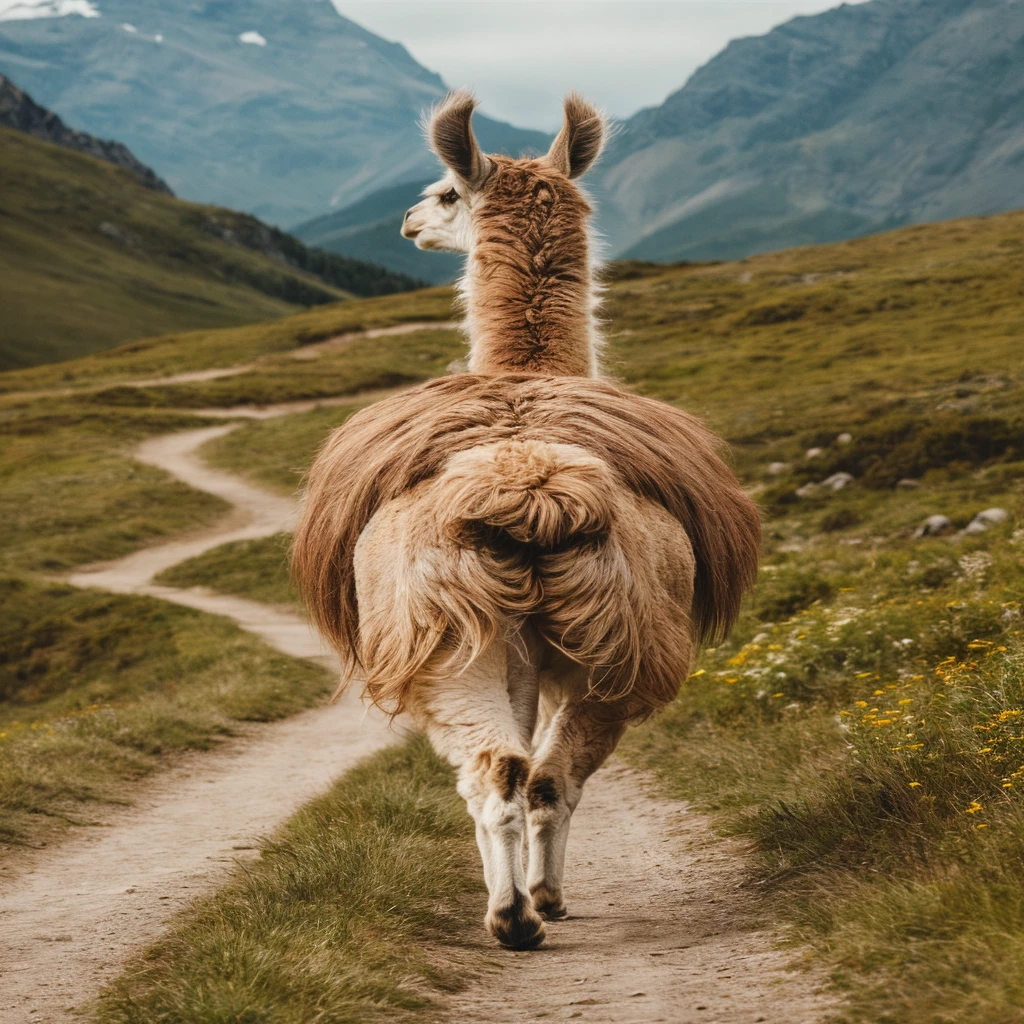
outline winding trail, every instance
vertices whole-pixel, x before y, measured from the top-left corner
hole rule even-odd
[[[439,1018],[450,1024],[504,1024],[573,1019],[601,1024],[818,1024],[837,1006],[814,975],[786,970],[795,954],[777,949],[777,933],[761,925],[751,896],[744,888],[744,852],[739,844],[714,838],[709,822],[680,803],[651,797],[639,777],[614,761],[591,780],[573,823],[567,875],[568,920],[548,924],[548,943],[538,951],[516,954],[494,950],[479,928],[479,946],[498,967],[447,1002]],[[136,792],[132,808],[107,811],[100,827],[80,830],[58,847],[0,866],[0,1023],[65,1024],[146,945],[159,938],[177,911],[224,881],[235,864],[253,855],[259,840],[355,761],[394,739],[379,715],[366,713],[351,695],[336,706],[314,709],[277,724],[245,726],[215,754],[190,754]],[[146,594],[227,617],[289,655],[335,664],[302,618],[285,610],[199,588],[179,589],[152,583],[162,570],[227,542],[268,536],[291,529],[297,512],[293,502],[203,464],[196,451],[207,441],[238,428],[241,418],[262,419],[383,397],[383,392],[315,401],[192,411],[229,422],[147,440],[136,457],[228,502],[232,510],[216,525],[74,574],[71,583],[123,593]],[[140,382],[144,386],[228,376],[250,365]],[[452,325],[422,324],[347,335],[318,344],[323,347],[361,337]]]
[[[364,711],[354,696],[334,706],[318,708],[275,724],[239,726],[239,737],[225,742],[216,754],[187,754],[153,781],[137,788],[132,808],[101,811],[100,827],[78,830],[56,849],[38,851],[0,870],[0,1023],[58,1023],[79,1019],[73,1008],[92,999],[102,984],[116,976],[131,955],[159,937],[176,911],[197,895],[216,887],[265,835],[359,759],[396,738],[379,715]],[[180,589],[155,585],[151,579],[166,568],[227,542],[268,536],[291,528],[296,515],[295,503],[203,464],[196,451],[201,445],[238,427],[235,422],[148,439],[137,452],[140,461],[162,468],[190,486],[219,496],[233,507],[215,527],[136,552],[122,559],[71,575],[70,583],[124,593],[145,594],[226,616],[288,655],[337,665],[302,618],[289,611],[197,588]],[[261,409],[261,417],[294,411],[288,406]]]
[[[443,1018],[449,1024],[523,1024],[574,1019],[599,1024],[819,1024],[836,1006],[835,998],[823,991],[823,978],[812,973],[786,969],[798,954],[777,949],[778,934],[765,927],[745,882],[745,852],[739,843],[715,837],[709,820],[680,802],[651,797],[640,777],[614,760],[591,778],[574,818],[567,857],[566,896],[569,917],[547,925],[547,941],[539,951],[507,955],[508,967],[497,976],[487,976],[450,1001]]]

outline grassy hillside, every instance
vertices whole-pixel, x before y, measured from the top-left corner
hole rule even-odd
[[[676,704],[629,739],[624,754],[655,772],[666,789],[714,812],[723,829],[750,839],[753,881],[797,939],[811,943],[850,999],[844,1020],[875,1024],[1005,1023],[1023,1011],[1024,903],[1017,895],[1024,858],[1024,754],[1024,645],[1020,609],[1024,515],[1024,213],[908,229],[828,247],[790,251],[727,264],[668,267],[637,263],[613,267],[608,297],[609,367],[630,387],[698,412],[730,439],[739,471],[766,511],[764,570],[733,638],[705,657]],[[428,326],[450,316],[450,292],[439,290],[348,303],[253,327],[151,339],[83,360],[0,375],[5,518],[16,525],[0,541],[3,564],[20,579],[113,554],[216,515],[218,506],[133,463],[130,450],[146,435],[195,425],[204,406],[341,395],[427,378],[462,351],[457,334]],[[258,992],[261,1012],[288,1020],[295,986],[344,1006],[353,994],[344,978],[332,989],[317,971],[326,880],[308,875],[315,899],[282,918],[295,875],[282,870],[272,847],[265,871],[185,923],[137,983],[128,978],[105,1005],[102,1020],[215,1019],[223,1004],[240,1013],[251,962],[275,963],[275,982]],[[347,404],[245,425],[205,449],[208,460],[291,494],[324,434],[372,394]],[[171,571],[168,582],[205,585],[275,601],[289,601],[283,537],[222,548]],[[86,669],[68,674],[63,656],[47,660],[30,686],[42,729],[98,684]],[[86,655],[103,634],[58,591],[32,590],[31,619],[51,613]],[[283,855],[303,865],[321,864],[325,817],[301,817]],[[234,364],[249,367],[236,376],[167,387],[125,388],[130,379]],[[981,534],[915,537],[926,516],[945,514],[958,531],[991,506],[1009,516]],[[309,346],[355,328],[427,320],[416,333]],[[203,942],[213,920],[220,976],[236,979],[236,989],[212,987]],[[846,488],[809,487],[841,471],[854,477]],[[194,689],[194,713],[210,713],[209,697]],[[394,961],[395,969],[419,978],[422,966]],[[374,984],[384,1005],[405,997]],[[359,925],[375,929],[372,907]]]
[[[263,320],[308,306],[345,298],[350,292],[366,295],[412,287],[413,281],[375,266],[329,254],[320,254],[242,214],[183,202],[142,186],[129,172],[2,127],[0,135],[0,298],[5,313],[0,322],[0,368],[6,369],[79,356],[143,336],[199,327],[220,327]]]
[[[1024,514],[1023,214],[908,229],[829,247],[791,251],[728,264],[668,268],[642,264],[618,265],[608,298],[611,368],[634,388],[701,413],[731,440],[739,470],[766,510],[764,569],[733,638],[705,656],[674,706],[628,739],[623,753],[655,773],[667,790],[715,813],[722,829],[752,842],[752,879],[797,940],[813,945],[850,1002],[841,1020],[870,1024],[1016,1021],[1023,1010],[1024,910],[1017,883],[1024,860],[1024,804],[1020,803],[1024,709],[1024,633],[1020,616]],[[326,431],[352,412],[343,406],[250,425],[206,447],[209,460],[291,493]],[[289,600],[282,537],[214,552],[174,570],[175,580]],[[973,536],[915,537],[926,516],[944,513],[960,531],[984,508],[1005,508],[1008,520]],[[387,339],[382,366],[421,351],[425,338]],[[279,364],[279,394],[306,394],[306,377]],[[803,489],[838,472],[855,477],[843,490]],[[194,968],[165,964],[178,990]],[[230,945],[243,955],[240,931]]]

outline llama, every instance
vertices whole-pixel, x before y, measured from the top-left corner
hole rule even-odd
[[[564,126],[546,155],[535,160],[482,154],[470,126],[475,99],[457,90],[432,112],[426,131],[447,172],[406,215],[402,233],[422,248],[469,252],[462,290],[469,343],[469,372],[436,379],[364,409],[331,435],[315,459],[293,548],[293,575],[312,618],[346,663],[345,678],[361,677],[366,698],[392,715],[405,711],[457,771],[457,787],[473,818],[489,897],[486,925],[498,942],[512,949],[535,949],[545,938],[544,920],[564,917],[563,868],[570,821],[587,779],[614,750],[627,725],[642,720],[674,699],[701,642],[725,635],[757,571],[760,516],[719,454],[720,442],[701,422],[674,407],[625,392],[597,375],[600,344],[587,224],[591,209],[575,182],[598,157],[607,131],[600,113],[573,93],[565,101]]]

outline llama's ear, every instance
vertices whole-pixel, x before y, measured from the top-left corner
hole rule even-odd
[[[432,148],[442,162],[472,188],[479,188],[491,173],[493,165],[486,155],[481,152],[472,129],[471,119],[478,100],[464,88],[450,92],[432,111],[427,122],[427,133]]]
[[[606,119],[599,110],[587,102],[576,91],[571,91],[565,99],[564,108],[564,125],[549,150],[548,159],[556,168],[570,178],[577,178],[584,174],[597,159],[604,145],[607,133]]]

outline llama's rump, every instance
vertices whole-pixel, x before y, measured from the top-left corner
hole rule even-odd
[[[444,526],[452,542],[489,550],[491,557],[504,557],[487,536],[473,533],[483,525],[524,544],[553,549],[574,535],[593,539],[608,535],[610,520],[654,515],[644,507],[656,506],[683,527],[693,553],[693,594],[685,625],[698,642],[722,635],[734,621],[743,595],[756,577],[760,524],[757,510],[719,454],[720,442],[699,420],[671,406],[624,392],[608,383],[587,378],[459,375],[435,380],[361,410],[328,438],[310,470],[305,506],[295,535],[292,564],[295,581],[314,621],[352,667],[360,663],[360,617],[354,569],[356,547],[363,530],[382,506],[444,477],[451,483],[442,499],[453,509]],[[502,453],[518,449],[544,459],[561,450],[570,470],[566,493],[531,509],[503,508],[499,487],[486,487],[487,473],[501,473]],[[530,580],[511,574],[508,585],[522,589],[519,599],[509,592],[510,611],[529,611]],[[481,462],[474,450],[490,453]]]

